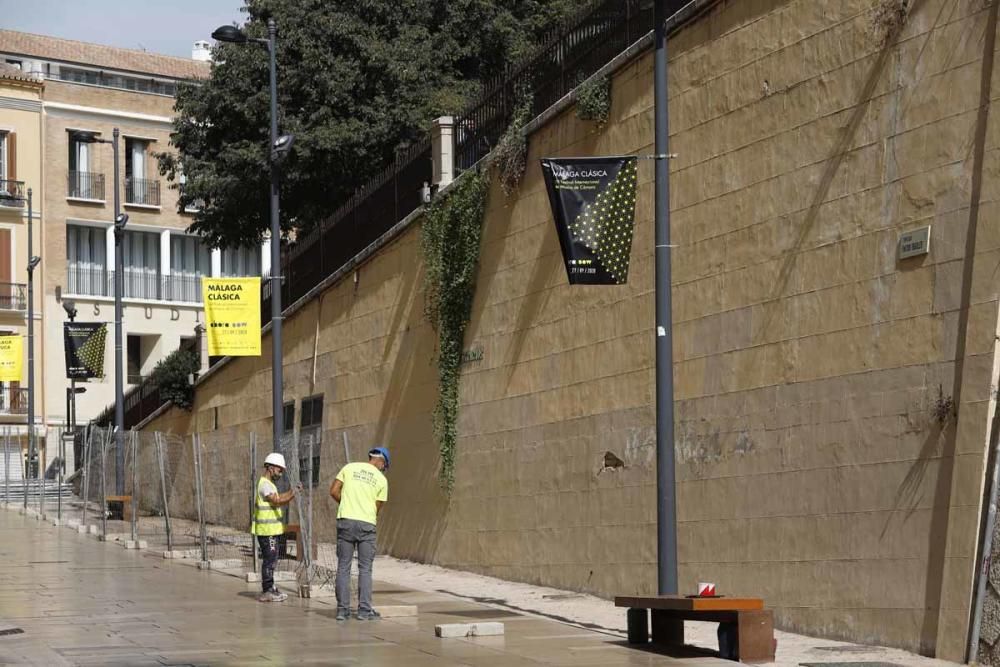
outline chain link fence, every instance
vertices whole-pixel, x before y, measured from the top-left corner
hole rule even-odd
[[[263,460],[271,450],[268,443],[259,443],[256,434],[227,429],[183,437],[167,433],[134,431],[124,434],[125,494],[115,495],[116,442],[113,429],[91,426],[83,433],[81,466],[72,478],[75,493],[70,511],[85,532],[96,533],[106,540],[162,552],[168,557],[194,559],[209,567],[240,575],[260,571],[256,538],[250,534],[257,483],[263,471]],[[276,579],[318,593],[318,588],[332,594],[337,569],[335,516],[315,516],[330,506],[324,501],[335,473],[352,458],[346,432],[334,441],[324,442],[321,429],[304,430],[283,437],[277,450],[284,455],[288,470],[276,484],[281,493],[300,482],[303,490],[283,509],[286,531],[281,540]]]

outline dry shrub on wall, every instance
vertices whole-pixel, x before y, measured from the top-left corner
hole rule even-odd
[[[524,131],[524,127],[531,119],[531,100],[524,100],[519,105],[514,114],[510,124],[493,151],[492,167],[495,169],[503,191],[509,197],[517,191],[526,169],[527,145],[527,137]]]
[[[578,87],[576,91],[576,116],[582,120],[597,122],[600,126],[606,123],[610,115],[611,105],[611,79],[608,75],[584,81]]]
[[[893,41],[907,20],[912,0],[873,0],[870,32],[873,39],[880,48],[885,47]]]

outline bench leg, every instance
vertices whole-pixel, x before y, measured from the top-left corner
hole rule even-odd
[[[738,612],[737,630],[738,634],[737,646],[738,658],[741,662],[751,663],[774,662],[774,643],[773,610],[757,610],[755,611],[742,611]]]
[[[627,610],[627,639],[630,644],[645,644],[649,642],[648,614],[646,609],[631,608]]]
[[[652,640],[654,644],[665,645],[684,645],[684,621],[670,616],[667,612],[659,610],[652,610]]]

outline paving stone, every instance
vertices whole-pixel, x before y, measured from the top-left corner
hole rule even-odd
[[[441,624],[435,626],[435,636],[442,638],[456,638],[480,636],[496,636],[504,634],[504,624],[499,622],[486,622],[482,623],[469,623]]]

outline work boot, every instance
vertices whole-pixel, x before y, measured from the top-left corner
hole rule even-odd
[[[338,609],[336,615],[336,621],[346,621],[349,617],[349,611],[342,609]]]
[[[276,595],[273,591],[266,591],[256,598],[260,602],[272,602],[279,601]]]
[[[272,590],[272,594],[274,597],[273,601],[280,602],[285,601],[289,596],[285,593],[280,591],[276,590]]]
[[[356,618],[360,621],[373,621],[380,620],[381,616],[378,612],[374,610],[370,610],[365,612],[361,611],[358,612]]]

